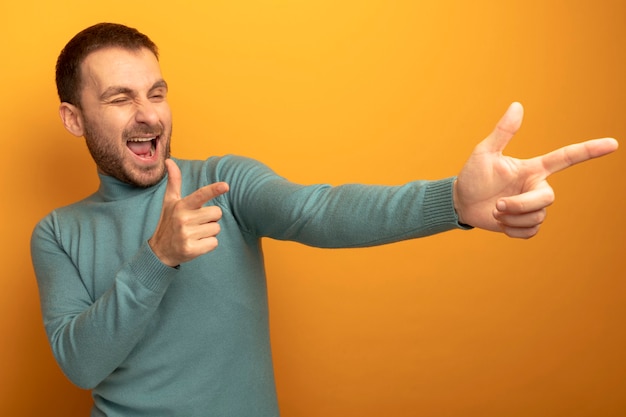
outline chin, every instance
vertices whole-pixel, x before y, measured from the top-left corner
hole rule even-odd
[[[156,169],[149,173],[141,173],[135,176],[133,183],[136,187],[146,188],[151,187],[157,184],[164,178],[166,173],[164,164],[161,169]]]
[[[164,161],[159,161],[157,164],[151,167],[130,167],[117,175],[113,175],[119,180],[140,188],[148,188],[157,184],[166,176],[166,169]]]

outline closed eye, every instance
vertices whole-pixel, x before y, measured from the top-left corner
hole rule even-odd
[[[155,101],[161,101],[165,100],[166,97],[165,94],[153,94],[150,96],[150,100]]]
[[[153,101],[161,101],[165,100],[167,95],[168,89],[167,85],[164,81],[160,81],[156,83],[155,84],[150,91],[149,96],[149,98]]]
[[[126,103],[130,101],[130,99],[126,97],[118,97],[120,98],[116,98],[109,101],[112,104],[122,104]]]

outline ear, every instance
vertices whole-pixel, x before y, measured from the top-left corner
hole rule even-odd
[[[59,108],[59,113],[63,123],[66,129],[72,134],[80,138],[84,134],[82,113],[78,107],[66,102],[62,102]]]

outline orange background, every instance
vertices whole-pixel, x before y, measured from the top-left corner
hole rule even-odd
[[[214,154],[235,153],[258,158],[295,182],[396,184],[415,179],[434,179],[456,174],[474,145],[488,133],[511,101],[519,100],[527,107],[525,124],[506,152],[524,158],[573,142],[606,135],[626,139],[626,3],[622,0],[570,1],[315,0],[134,2],[111,0],[103,3],[68,0],[61,3],[1,2],[0,9],[2,49],[0,113],[3,149],[0,164],[2,225],[0,299],[0,416],[86,416],[90,401],[88,394],[69,384],[54,362],[44,334],[28,245],[33,224],[54,208],[90,194],[98,183],[84,143],[65,132],[58,118],[53,72],[58,51],[78,31],[98,21],[116,21],[140,28],[160,46],[175,122],[173,151],[178,157],[203,158]],[[430,238],[371,249],[329,251],[267,240],[272,336],[278,391],[283,417],[352,416],[621,416],[626,414],[626,200],[625,151],[570,169],[551,178],[558,197],[539,236],[525,242],[482,231],[452,232]]]

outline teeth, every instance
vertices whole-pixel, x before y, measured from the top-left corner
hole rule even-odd
[[[151,141],[157,138],[155,137],[151,137],[149,138],[131,138],[127,140],[130,142],[144,142]]]

